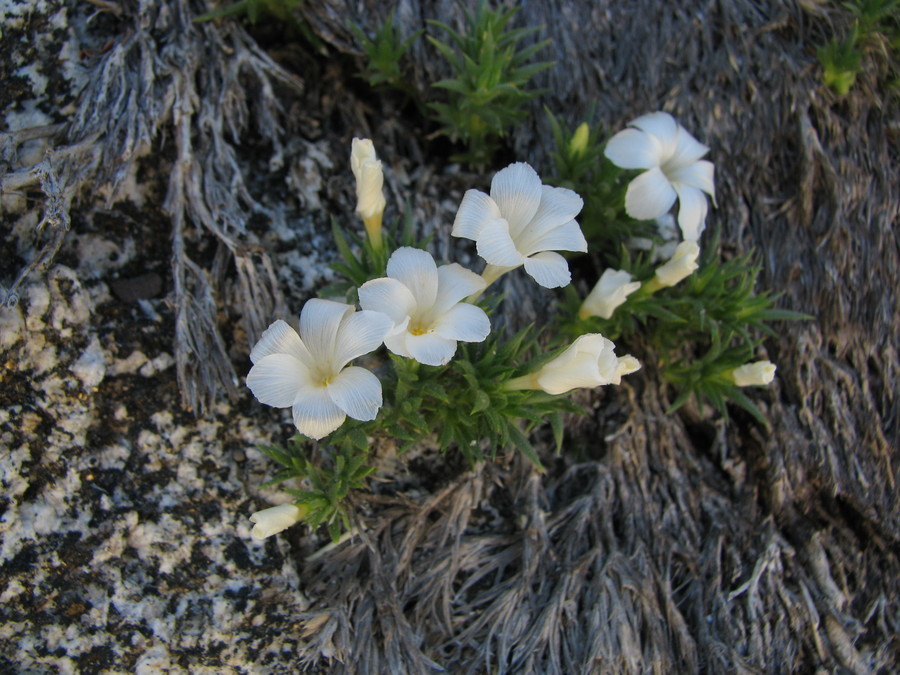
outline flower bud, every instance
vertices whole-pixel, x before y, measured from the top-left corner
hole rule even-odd
[[[749,386],[763,386],[767,385],[773,381],[776,370],[776,365],[766,360],[746,364],[735,369],[731,372],[731,376],[735,384],[740,387]]]
[[[583,122],[576,130],[571,139],[569,145],[569,155],[574,158],[579,158],[585,154],[590,136],[590,129],[587,123]]]
[[[591,316],[595,316],[605,319],[609,319],[617,307],[624,303],[629,295],[641,288],[641,282],[633,281],[633,277],[626,271],[620,270],[606,269],[593,289],[582,304],[579,315],[583,319]]]
[[[639,362],[633,356],[616,357],[614,343],[599,334],[587,334],[579,337],[561,354],[546,364],[537,372],[511,380],[506,385],[506,389],[540,389],[551,395],[562,394],[576,388],[584,387],[589,388],[609,384],[620,384],[622,376],[634,372],[640,368]]]
[[[352,139],[351,168],[356,180],[357,205],[356,210],[363,220],[370,239],[377,248],[381,246],[381,229],[382,217],[386,202],[383,193],[383,177],[382,163],[377,158],[372,141],[368,139]]]
[[[250,520],[255,524],[251,531],[252,539],[260,540],[280,532],[298,522],[308,514],[309,510],[306,506],[297,506],[293,504],[284,504],[258,511],[251,515]]]
[[[673,286],[692,274],[698,268],[697,259],[700,253],[698,243],[691,241],[685,241],[678,245],[672,258],[656,270],[656,281],[660,287],[666,287]]]

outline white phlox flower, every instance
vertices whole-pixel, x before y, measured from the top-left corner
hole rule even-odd
[[[357,206],[357,213],[366,221],[376,217],[380,220],[386,204],[383,192],[383,176],[382,163],[377,158],[373,143],[370,139],[353,138],[351,149],[351,169],[356,180]]]
[[[255,524],[251,531],[251,537],[256,540],[260,540],[278,533],[300,521],[309,512],[307,507],[299,507],[293,504],[283,504],[252,513],[249,520]]]
[[[364,311],[358,312],[350,305],[321,299],[312,299],[305,304],[300,316],[300,336],[286,322],[279,320],[269,326],[251,352],[250,357],[254,365],[247,377],[247,385],[260,402],[278,408],[292,407],[294,423],[302,434],[318,440],[337,429],[348,416],[365,422],[374,419],[382,403],[382,389],[378,378],[365,368],[347,365],[351,360],[377,349],[393,326],[390,319],[381,313]]]
[[[692,274],[699,266],[697,262],[700,252],[699,246],[695,242],[686,241],[679,244],[670,260],[656,269],[655,278],[659,287],[668,287],[673,286]]]
[[[390,351],[401,356],[410,357],[423,364],[437,366],[447,364],[455,353],[458,341],[482,342],[490,332],[490,320],[480,307],[460,301],[473,294],[484,289],[486,285],[482,277],[455,263],[438,267],[430,254],[425,251],[409,247],[401,247],[392,254],[387,264],[387,277],[368,281],[358,291],[360,304],[363,309],[382,313],[389,316],[394,328],[385,339],[385,344]]]
[[[581,335],[567,349],[554,359],[543,365],[541,369],[532,374],[510,380],[505,387],[509,389],[540,389],[551,395],[562,394],[577,388],[590,388],[610,384],[620,384],[622,376],[632,373],[640,369],[640,363],[632,356],[616,357],[614,343],[597,333]]]
[[[621,131],[609,140],[604,153],[613,163],[622,168],[647,170],[632,181],[627,188],[625,205],[628,215],[641,220],[655,219],[668,212],[677,199],[679,203],[678,222],[686,241],[697,241],[704,228],[708,207],[706,194],[710,195],[715,205],[714,167],[711,162],[701,159],[709,150],[676,122],[672,116],[663,112],[654,112],[640,117],[629,123],[632,128]]]
[[[625,302],[630,294],[638,290],[641,286],[641,281],[633,281],[632,275],[623,270],[606,269],[595,286],[582,304],[579,314],[583,318],[595,316],[605,319],[610,319],[616,308]]]
[[[765,360],[746,364],[737,368],[732,371],[732,377],[736,385],[740,387],[749,386],[765,386],[769,384],[774,380],[776,369],[776,365],[769,361]]]
[[[519,162],[500,170],[493,178],[489,195],[474,189],[466,192],[456,215],[451,235],[474,240],[479,255],[490,265],[505,271],[524,265],[525,271],[543,287],[552,288],[568,285],[571,278],[567,261],[555,250],[587,252],[587,243],[575,218],[583,206],[583,200],[578,194],[568,189],[543,185],[538,175],[530,165]]]

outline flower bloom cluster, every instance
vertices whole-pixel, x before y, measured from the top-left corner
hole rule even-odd
[[[349,304],[322,299],[309,299],[300,312],[299,332],[282,320],[275,321],[263,334],[249,355],[253,364],[246,381],[254,396],[265,405],[292,410],[294,424],[301,433],[317,441],[338,429],[348,417],[365,422],[375,419],[382,404],[382,384],[374,372],[350,362],[385,346],[391,353],[430,366],[445,366],[454,357],[459,342],[483,342],[492,330],[487,313],[473,302],[499,276],[520,266],[543,288],[567,286],[571,277],[566,259],[555,251],[587,251],[587,243],[575,218],[584,206],[581,197],[571,190],[545,185],[530,165],[517,162],[496,173],[489,194],[471,189],[465,194],[453,224],[452,235],[473,240],[487,266],[481,276],[455,263],[441,266],[424,250],[403,246],[392,253],[386,264],[386,276],[365,282],[357,290],[360,310]],[[540,370],[508,381],[508,389],[539,389],[556,396],[576,388],[620,383],[621,377],[641,367],[632,356],[616,357],[613,343],[597,333],[583,335]],[[359,212],[374,249],[381,250],[381,219],[385,207],[382,166],[369,140],[353,139],[351,166],[356,179]],[[252,536],[259,539],[279,532],[307,515],[306,506],[286,504],[254,513]],[[605,275],[595,299],[600,312],[609,313],[638,287],[627,272],[613,271]]]

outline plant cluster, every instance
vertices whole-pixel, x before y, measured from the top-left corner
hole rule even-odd
[[[352,27],[367,57],[363,77],[374,87],[390,87],[402,92],[414,100],[420,109],[428,111],[432,120],[439,126],[438,133],[466,145],[467,151],[451,158],[480,167],[487,165],[499,146],[499,139],[525,116],[524,104],[540,95],[541,91],[530,88],[529,82],[538,73],[552,66],[552,62],[533,62],[534,57],[551,42],[546,40],[522,46],[538,28],[508,28],[518,9],[492,10],[484,0],[480,0],[474,12],[464,8],[465,26],[460,32],[440,21],[428,20],[429,26],[439,31],[438,35],[427,34],[427,40],[450,67],[453,75],[432,84],[432,88],[443,90],[445,96],[439,101],[426,92],[419,92],[402,76],[401,59],[422,32],[403,38],[394,26],[392,12],[371,39],[357,26]]]
[[[362,238],[333,225],[341,261],[334,266],[348,281],[329,289],[330,299],[309,299],[300,312],[299,332],[282,320],[273,323],[252,350],[247,385],[262,403],[291,410],[299,435],[290,445],[262,449],[283,467],[272,481],[300,480],[305,489],[285,491],[294,502],[254,513],[254,537],[268,536],[302,519],[312,526],[326,525],[335,540],[349,527],[348,495],[362,487],[373,466],[370,447],[393,447],[400,455],[421,442],[459,453],[473,466],[516,448],[541,471],[540,457],[528,437],[533,428],[549,423],[559,451],[564,446],[564,414],[579,410],[566,395],[574,389],[616,384],[641,367],[635,356],[618,356],[612,339],[647,334],[662,354],[663,376],[681,389],[673,409],[692,394],[706,397],[724,411],[726,398],[763,417],[739,387],[769,384],[776,367],[753,357],[765,321],[795,316],[772,308],[772,296],[752,294],[757,271],[745,257],[719,264],[711,254],[702,259],[697,241],[706,224],[707,198],[714,198],[713,165],[702,157],[709,151],[664,112],[640,116],[597,151],[600,138],[586,126],[578,127],[558,152],[560,172],[569,167],[568,179],[599,175],[581,159],[616,164],[605,186],[586,185],[586,193],[601,195],[633,221],[667,217],[677,200],[677,221],[683,240],[660,262],[655,248],[632,257],[623,246],[622,269],[607,269],[584,300],[570,287],[571,273],[563,252],[586,253],[590,247],[576,219],[586,204],[572,188],[544,184],[533,167],[519,161],[495,173],[488,193],[470,188],[462,198],[450,234],[471,241],[485,264],[480,274],[454,263],[439,265],[414,236],[409,215],[392,226],[384,226],[383,168],[370,140],[354,139],[350,162],[357,186],[357,210],[367,233]],[[556,325],[539,332],[530,326],[512,337],[497,330],[491,317],[501,300],[491,289],[496,279],[519,268],[545,289],[569,288]]]
[[[862,70],[864,57],[867,52],[881,55],[889,59],[893,59],[893,52],[898,48],[900,17],[900,0],[849,0],[840,4],[854,16],[850,32],[840,40],[837,36],[818,49],[818,57],[823,69],[823,79],[826,85],[840,95],[846,95],[853,86],[857,76]],[[894,78],[891,85],[895,90],[898,85],[895,63],[891,62]]]

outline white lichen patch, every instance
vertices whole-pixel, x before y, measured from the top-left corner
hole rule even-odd
[[[104,379],[106,372],[107,357],[103,349],[100,344],[98,337],[93,335],[89,344],[77,361],[73,364],[71,369],[73,374],[80,380],[85,389],[90,389],[99,385]]]

